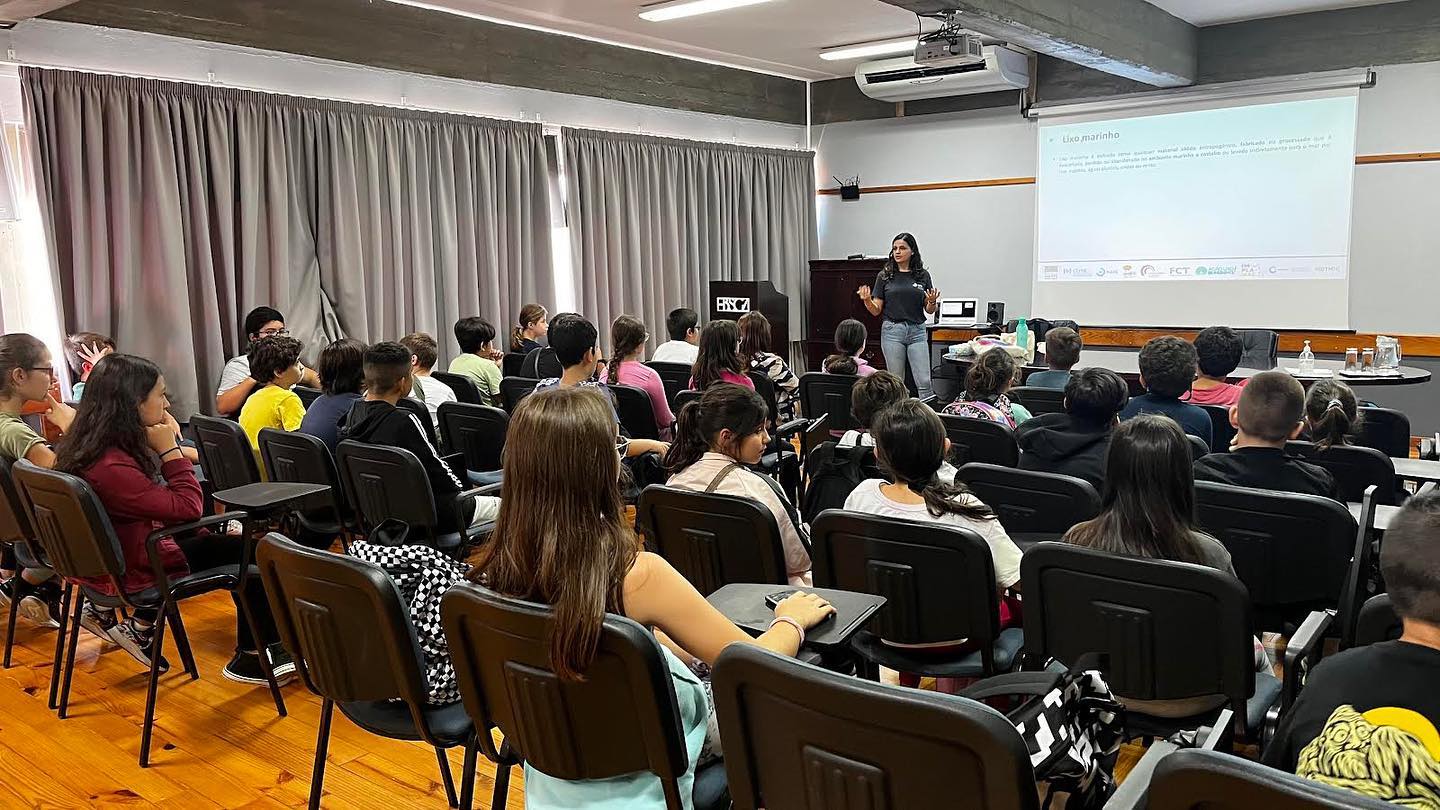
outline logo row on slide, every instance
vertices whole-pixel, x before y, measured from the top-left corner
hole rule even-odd
[[[1038,265],[1039,281],[1191,280],[1195,279],[1286,280],[1309,279],[1313,280],[1342,279],[1346,274],[1346,257],[1328,257],[1297,257],[1209,260],[1202,259],[1188,260],[1149,261],[1043,262]]]

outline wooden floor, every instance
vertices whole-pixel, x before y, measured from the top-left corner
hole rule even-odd
[[[266,690],[228,681],[219,674],[233,652],[234,607],[227,593],[217,593],[183,602],[182,609],[202,678],[192,682],[183,671],[168,637],[166,654],[173,667],[160,681],[150,767],[142,770],[137,762],[146,686],[145,670],[123,651],[83,632],[79,643],[68,719],[61,721],[46,706],[55,633],[18,622],[13,667],[0,672],[0,808],[60,808],[85,807],[249,808],[306,807],[321,703],[298,679],[282,689],[290,716],[279,718]],[[327,808],[445,808],[447,803],[434,750],[422,744],[385,740],[358,729],[337,711],[334,716],[323,804]],[[488,809],[494,770],[481,756],[473,806]],[[517,770],[510,782],[509,808],[523,808],[522,778]],[[449,757],[458,784],[463,751],[456,747]]]

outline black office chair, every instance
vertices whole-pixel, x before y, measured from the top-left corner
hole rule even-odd
[[[463,527],[457,531],[445,533],[440,532],[438,508],[455,509],[454,501],[468,495],[481,494],[480,488],[462,491],[442,504],[437,502],[423,467],[413,453],[402,448],[346,440],[338,444],[336,456],[344,487],[362,531],[368,533],[389,518],[406,523],[417,537],[445,553],[460,558],[470,544],[477,542],[493,530],[493,524]]]
[[[490,406],[447,402],[439,405],[440,431],[446,447],[463,454],[470,483],[481,486],[500,482],[509,417],[504,410]]]
[[[1099,516],[1101,505],[1100,496],[1089,482],[1066,475],[1017,469],[990,464],[972,462],[958,469],[956,479],[966,484],[973,493],[996,513],[1001,524],[1012,539],[1023,548],[1044,540],[1059,540],[1073,525]]]
[[[519,376],[541,380],[561,376],[564,370],[557,358],[554,350],[549,347],[541,347],[533,350],[527,354],[519,372]]]
[[[790,441],[792,437],[801,433],[808,427],[809,421],[804,418],[795,418],[781,424],[779,420],[778,388],[768,376],[757,371],[748,371],[747,375],[754,385],[756,391],[766,403],[768,416],[767,424],[771,441],[761,459],[759,466],[762,471],[777,479],[793,504],[800,499],[801,469],[799,456],[795,453]]]
[[[328,548],[330,539],[339,536],[346,547],[353,532],[353,515],[346,501],[336,465],[328,447],[319,438],[296,431],[286,431],[265,427],[258,435],[261,454],[271,481],[293,483],[321,484],[329,487],[328,491],[314,496],[294,512],[294,518],[299,528],[318,542],[325,538],[323,548]]]
[[[1358,524],[1345,505],[1325,497],[1254,489],[1207,482],[1195,482],[1197,526],[1222,542],[1230,553],[1235,572],[1248,590],[1258,629],[1285,632],[1287,623],[1298,624],[1311,610],[1338,607],[1356,547]]]
[[[678,415],[685,405],[691,402],[698,402],[702,395],[701,391],[690,389],[686,389],[677,393],[673,411]]]
[[[1013,431],[1009,426],[988,420],[941,413],[940,417],[952,445],[951,460],[957,467],[972,462],[988,463],[1006,467],[1018,466],[1020,451]]]
[[[1245,759],[1212,751],[1187,749],[1176,751],[1161,759],[1146,792],[1145,807],[1149,810],[1254,810],[1261,807],[1276,810],[1393,810],[1396,805],[1282,771]]]
[[[314,402],[314,401],[324,394],[322,390],[304,386],[296,385],[292,389],[300,398],[304,407],[308,409]]]
[[[516,352],[506,352],[501,361],[502,377],[510,377],[519,376],[526,357],[526,353]]]
[[[1263,370],[1268,370],[1276,367],[1278,356],[1278,333],[1270,330],[1252,329],[1242,329],[1237,331],[1241,339],[1243,348],[1239,366],[1243,368]]]
[[[506,377],[501,380],[500,391],[501,400],[504,410],[512,416],[522,400],[533,392],[540,380],[536,378],[518,377]]]
[[[488,730],[479,735],[460,701],[441,705],[429,704],[425,662],[403,597],[389,575],[376,565],[352,557],[308,549],[272,532],[263,539],[257,551],[258,566],[282,641],[295,662],[297,672],[311,692],[322,698],[309,805],[312,810],[320,808],[333,712],[335,707],[362,729],[389,739],[421,741],[434,748],[450,807],[460,807],[445,749],[465,745],[464,786],[473,785],[478,737],[489,738]],[[498,781],[495,807],[504,807],[504,791]]]
[[[1396,505],[1402,491],[1392,459],[1376,449],[1360,446],[1335,446],[1322,450],[1311,442],[1291,441],[1286,444],[1286,453],[1302,457],[1308,462],[1323,467],[1333,475],[1340,489],[1343,500],[1352,503],[1361,501],[1367,488],[1372,485],[1377,487],[1377,505]]]
[[[887,602],[870,625],[853,636],[851,646],[869,665],[869,677],[876,680],[881,666],[907,673],[952,678],[982,677],[1010,670],[1025,640],[1021,628],[1001,629],[993,556],[986,541],[973,531],[943,524],[905,520],[829,509],[817,518],[812,527],[812,574],[816,586],[884,596]],[[977,650],[960,652],[915,650],[914,646],[966,640]]]
[[[1191,450],[1192,461],[1200,459],[1211,452],[1211,446],[1202,439],[1190,434],[1185,434]]]
[[[851,390],[860,378],[856,376],[832,374],[824,372],[808,372],[800,376],[800,406],[805,417],[814,418],[824,414],[829,414],[829,426],[832,431],[843,431],[859,428],[851,410]]]
[[[1027,550],[1021,566],[1025,600],[1025,652],[1028,659],[1039,663],[1053,658],[1068,665],[1091,653],[1105,656],[1105,678],[1116,695],[1136,701],[1217,697],[1216,709],[1188,718],[1172,719],[1148,716],[1131,706],[1127,714],[1127,734],[1165,738],[1176,731],[1211,724],[1226,702],[1234,711],[1237,726],[1252,738],[1260,737],[1267,710],[1280,698],[1281,684],[1272,674],[1255,672],[1249,601],[1244,584],[1230,575],[1201,565],[1130,557],[1067,544],[1046,542]]]
[[[1020,386],[1011,389],[1008,394],[1010,398],[1020,403],[1035,416],[1053,413],[1064,413],[1064,390],[1040,387]]]
[[[659,440],[659,431],[649,394],[645,390],[627,385],[614,384],[607,386],[614,396],[615,407],[621,423],[630,438],[638,439]]]
[[[39,547],[34,544],[35,535],[28,512],[11,476],[11,462],[0,458],[0,546],[8,546],[13,549],[17,562],[17,577],[19,569],[49,567],[43,562]],[[3,667],[7,670],[11,665],[13,642],[20,598],[11,598],[7,619]]]
[[[221,491],[259,482],[261,478],[255,455],[244,431],[236,422],[221,418],[197,414],[192,416],[189,423],[207,480],[214,491]]]
[[[154,572],[155,585],[140,592],[127,591],[123,585],[128,564],[103,504],[88,483],[76,476],[20,462],[11,469],[53,570],[68,583],[64,605],[72,611],[57,640],[57,656],[52,669],[52,690],[64,670],[58,703],[59,718],[66,718],[83,606],[87,601],[100,608],[158,611],[149,655],[151,660],[139,755],[140,767],[148,767],[165,630],[167,623],[173,631],[180,658],[192,681],[200,677],[178,607],[180,601],[221,590],[235,591],[242,575],[241,565],[225,565],[172,578],[165,569],[158,546],[163,539],[187,537],[231,519],[244,519],[244,513],[231,513],[155,530],[146,539],[146,555]],[[267,654],[257,655],[279,715],[287,713]],[[239,610],[257,644],[263,639],[247,600],[238,599]],[[76,582],[79,578],[105,580],[116,595]],[[68,649],[62,666],[59,653],[68,631]]]
[[[1228,452],[1237,431],[1230,423],[1228,407],[1216,405],[1200,405],[1210,417],[1212,426],[1212,436],[1210,447],[1211,452],[1219,453]]]
[[[443,383],[453,391],[458,402],[475,405],[487,405],[491,404],[481,393],[478,387],[472,379],[466,375],[435,371],[430,374],[433,378]]]
[[[1037,810],[1039,802],[1027,748],[1012,724],[995,709],[967,699],[878,684],[834,673],[745,643],[727,646],[714,667],[713,681],[716,710],[721,727],[730,792],[736,810],[763,808],[872,808],[882,810],[955,806],[960,796],[966,808]]]
[[[426,406],[422,403],[409,397],[401,397],[396,404],[397,409],[408,412],[416,417],[432,447],[441,448],[435,422]]]
[[[1379,407],[1361,407],[1357,409],[1361,421],[1355,443],[1364,446],[1373,448],[1392,458],[1409,458],[1411,442],[1411,426],[1407,415],[1397,410]]]
[[[689,383],[692,373],[692,366],[688,364],[659,361],[650,361],[645,364],[655,370],[660,377],[666,394],[667,400],[673,410],[678,412],[676,401],[677,393],[689,389]]]
[[[442,599],[442,619],[463,701],[477,728],[499,728],[507,746],[530,767],[559,780],[595,780],[648,771],[660,779],[668,810],[682,809],[679,780],[691,768],[672,674],[659,644],[650,631],[622,615],[605,615],[594,658],[579,680],[564,679],[553,671],[551,662],[553,611],[547,606],[505,597],[471,582],[452,587]],[[692,799],[697,810],[715,810],[726,805],[722,764],[715,763],[696,774]],[[509,775],[497,769],[497,791]],[[485,752],[494,759],[504,759],[493,747]],[[480,745],[491,744],[482,733]]]
[[[788,583],[788,575],[780,529],[774,515],[761,503],[746,497],[690,491],[652,484],[644,489],[637,504],[636,525],[645,537],[650,549],[664,558],[705,596],[729,583]]]

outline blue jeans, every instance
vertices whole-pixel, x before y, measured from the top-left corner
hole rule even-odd
[[[882,325],[880,344],[888,370],[904,380],[908,363],[917,391],[917,396],[922,399],[931,396],[931,354],[925,325],[885,320]]]

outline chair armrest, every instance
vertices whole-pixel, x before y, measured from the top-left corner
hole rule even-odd
[[[1161,760],[1170,754],[1182,749],[1172,743],[1158,740],[1151,744],[1140,761],[1133,767],[1122,784],[1104,805],[1104,810],[1140,810],[1146,806],[1148,789],[1155,770]]]
[[[937,406],[939,403],[937,395],[933,394],[919,401],[933,410],[940,410]]]
[[[795,435],[807,429],[810,423],[809,419],[801,418],[797,418],[776,427],[775,434],[777,438],[783,438]]]
[[[151,565],[157,585],[164,591],[168,591],[170,586],[169,575],[165,570],[161,556],[158,551],[159,542],[168,537],[177,537],[195,534],[201,529],[235,520],[244,521],[248,516],[246,512],[236,511],[205,517],[195,521],[163,527],[150,533],[145,540],[146,553]]]
[[[1327,633],[1335,618],[1333,610],[1312,611],[1299,628],[1288,641],[1284,655],[1281,700],[1281,716],[1288,712],[1300,690],[1302,665],[1306,668],[1311,665],[1320,652]]]
[[[1020,695],[1027,696],[1043,696],[1055,688],[1065,673],[1063,672],[1032,671],[1004,673],[988,677],[973,684],[959,693],[963,697],[977,701],[995,697]]]
[[[499,497],[503,484],[501,483],[494,483],[480,486],[458,492],[455,497],[457,500],[468,497],[477,496],[492,496]]]

